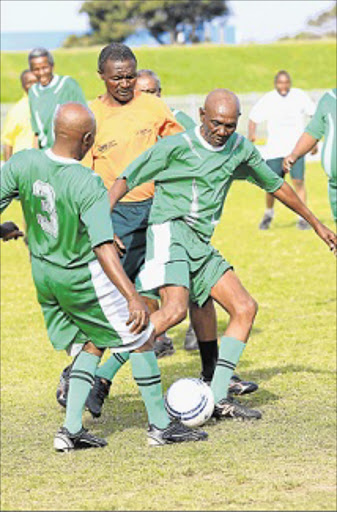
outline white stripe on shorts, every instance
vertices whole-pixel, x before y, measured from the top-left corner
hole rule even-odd
[[[149,339],[154,327],[150,322],[146,330],[139,334],[134,334],[130,332],[130,326],[126,325],[129,315],[128,305],[126,299],[109,279],[102,268],[98,260],[95,260],[89,263],[89,268],[93,285],[95,289],[96,295],[102,310],[106,318],[112,327],[118,334],[122,342],[123,346],[117,347],[111,347],[111,352],[123,352],[136,349],[143,345]]]
[[[148,229],[152,231],[153,239],[154,257],[150,260],[146,260],[144,267],[139,274],[139,279],[141,284],[142,290],[153,290],[163,285],[165,280],[165,264],[169,261],[170,255],[170,247],[171,239],[170,222],[166,222],[162,224],[154,224],[149,226]]]

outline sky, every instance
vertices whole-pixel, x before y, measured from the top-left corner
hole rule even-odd
[[[230,0],[229,3],[234,15],[231,21],[237,28],[239,42],[251,41],[266,42],[278,39],[282,35],[291,35],[304,29],[307,19],[329,8],[334,4],[334,0]],[[31,0],[1,0],[1,31],[6,32],[53,31],[68,31],[81,32],[90,29],[87,15],[77,13],[83,1],[75,0],[45,0],[41,1]]]

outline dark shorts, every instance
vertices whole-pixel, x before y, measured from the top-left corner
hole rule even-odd
[[[146,244],[146,232],[148,225],[148,221],[150,210],[152,203],[152,198],[141,202],[121,202],[116,205],[111,216],[114,231],[124,244],[126,248],[126,252],[121,261],[125,271],[129,278],[134,281],[139,271],[145,260]]]
[[[304,179],[305,164],[304,157],[300,157],[295,163],[292,167],[290,173],[291,178],[303,181]],[[271,159],[266,160],[267,165],[278,175],[283,178],[284,174],[282,167],[283,157]]]

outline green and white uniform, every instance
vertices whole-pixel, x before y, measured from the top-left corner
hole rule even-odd
[[[335,221],[337,221],[337,143],[336,139],[337,135],[337,130],[336,115],[337,111],[336,98],[337,96],[336,87],[323,95],[318,104],[317,108],[313,117],[304,131],[319,141],[324,136],[322,152],[322,165],[329,179],[329,195],[332,213]]]
[[[82,90],[76,81],[72,78],[68,76],[63,76],[55,75],[47,86],[43,86],[39,83],[34,84],[30,89],[28,95],[31,114],[31,121],[33,132],[38,135],[39,145],[41,149],[46,149],[52,147],[54,140],[54,129],[53,124],[55,112],[58,106],[68,102],[78,102],[86,106],[87,104]]]
[[[125,178],[130,189],[144,182],[154,180],[156,189],[153,203],[150,214],[147,235],[146,262],[138,277],[138,288],[144,292],[152,292],[165,285],[179,285],[190,289],[191,299],[201,305],[207,300],[211,289],[227,269],[231,267],[210,244],[214,229],[221,216],[223,207],[229,189],[234,179],[245,179],[258,185],[267,191],[272,193],[282,186],[283,180],[269,168],[254,145],[241,135],[234,133],[223,147],[216,148],[207,143],[201,135],[199,127],[161,140],[135,160],[119,178]]]
[[[187,130],[195,127],[197,125],[196,124],[192,118],[182,111],[177,109],[172,108],[171,110],[174,116],[181,126]]]
[[[1,169],[0,211],[4,210],[14,198],[20,198],[27,227],[27,234],[32,264],[32,272],[37,291],[37,296],[43,311],[49,337],[56,350],[70,349],[72,344],[83,343],[90,340],[98,347],[110,347],[117,352],[132,350],[144,344],[149,337],[152,326],[140,335],[132,335],[125,324],[129,316],[127,302],[105,274],[93,251],[94,247],[113,240],[113,230],[110,217],[108,195],[101,178],[90,169],[83,166],[76,160],[56,156],[51,149],[44,151],[34,149],[22,151],[14,155]]]

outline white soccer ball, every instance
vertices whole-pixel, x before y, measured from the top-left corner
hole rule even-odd
[[[191,427],[195,427],[203,425],[212,415],[214,408],[214,398],[211,389],[206,383],[199,379],[195,378],[182,378],[173,383],[168,390],[165,399],[165,406],[168,413],[171,418],[180,420],[185,425]]]

